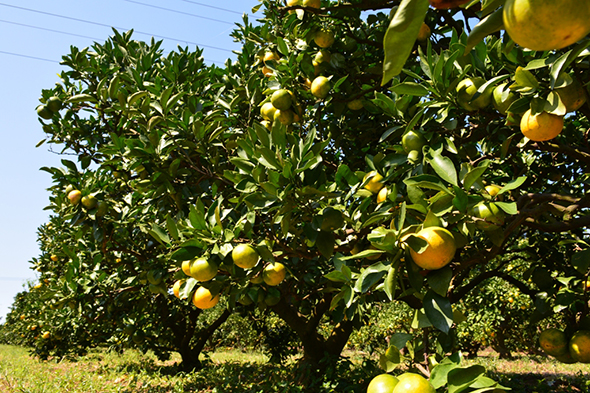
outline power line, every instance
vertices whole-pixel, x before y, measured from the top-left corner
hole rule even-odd
[[[194,14],[184,12],[171,9],[154,5],[144,3],[136,1],[130,0],[124,0],[124,1],[148,7],[150,7],[154,8],[171,12],[178,13],[183,15],[190,16],[198,18],[212,21],[220,23],[228,24],[233,26],[234,24],[230,22],[225,21],[213,18],[206,17]]]
[[[0,54],[5,54],[20,57],[27,58],[44,61],[48,62],[57,63],[59,64],[59,61],[52,60],[38,57],[27,55],[9,52],[3,51],[0,50]]]
[[[41,30],[53,32],[67,35],[90,39],[100,41],[101,39],[93,37],[76,34],[47,28],[20,23],[11,21],[8,21],[0,19],[0,22],[7,23],[20,26],[36,29]]]
[[[242,13],[236,11],[223,8],[209,5],[198,2],[187,0],[180,0],[189,3],[206,7],[223,11],[240,15],[242,15]]]
[[[110,28],[114,28],[118,30],[130,30],[125,28],[113,26],[106,24],[81,19],[37,10],[13,5],[10,4],[0,3],[0,7],[1,6],[9,7],[36,13],[47,15],[64,19],[73,20],[79,22]],[[136,31],[134,30],[135,33],[145,35],[176,41],[182,42],[202,47],[233,53],[231,50],[214,46],[196,43],[182,39],[175,38],[152,34],[144,32]]]

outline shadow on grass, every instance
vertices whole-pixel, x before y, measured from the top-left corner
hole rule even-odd
[[[490,373],[490,376],[504,386],[512,389],[511,393],[590,393],[590,375],[587,373],[579,373],[573,376],[568,374],[543,372],[545,373],[529,373],[525,374],[515,373]]]

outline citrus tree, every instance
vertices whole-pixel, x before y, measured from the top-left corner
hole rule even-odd
[[[587,280],[588,276],[586,229],[588,223],[586,190],[587,136],[588,27],[589,3],[582,2],[573,15],[566,0],[559,8],[547,1],[439,1],[414,0],[296,1],[262,1],[253,9],[261,18],[254,24],[246,16],[231,35],[243,44],[235,62],[227,61],[225,69],[203,68],[199,57],[183,48],[163,58],[156,42],[148,46],[132,41],[128,32],[90,50],[74,50],[63,62],[67,68],[55,89],[45,90],[38,112],[49,141],[77,155],[83,171],[94,167],[102,182],[94,191],[97,205],[71,214],[72,223],[82,224],[97,212],[102,190],[111,198],[123,189],[120,199],[104,200],[113,210],[111,232],[92,224],[95,243],[113,241],[114,250],[132,257],[136,275],[147,274],[155,261],[176,281],[173,292],[190,303],[186,308],[253,307],[271,310],[297,334],[303,347],[302,365],[322,369],[340,354],[354,328],[364,325],[376,302],[404,302],[415,310],[412,332],[393,336],[382,363],[388,371],[405,359],[430,378],[431,388],[464,381],[452,391],[497,388],[480,367],[461,367],[458,350],[454,325],[464,318],[455,305],[490,278],[499,277],[531,298],[533,323],[541,324],[555,313],[565,315],[570,331],[584,331],[583,320],[588,314]],[[505,259],[526,252],[523,276],[507,276]],[[569,28],[571,33],[542,47],[521,37],[549,35]],[[560,23],[536,32],[531,30],[534,18]],[[70,203],[83,203],[86,191],[67,190]]]

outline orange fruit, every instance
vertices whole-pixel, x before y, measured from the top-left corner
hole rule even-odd
[[[366,393],[391,393],[399,381],[397,378],[392,375],[384,373],[376,376],[372,379],[367,388]]]
[[[419,374],[409,373],[405,373],[397,377],[399,381],[393,389],[392,393],[436,393],[436,391],[430,382]]]
[[[70,200],[71,204],[76,205],[79,203],[82,197],[82,195],[81,191],[77,190],[72,190],[67,194],[67,198]]]
[[[573,44],[586,36],[590,31],[590,2],[586,1],[572,0],[507,0],[503,8],[503,19],[505,29],[511,39],[521,46],[533,50],[542,51],[560,49]]]
[[[262,72],[265,77],[269,77],[273,75],[273,70],[268,67],[266,65],[262,67]]]
[[[328,29],[322,29],[317,32],[316,33],[314,37],[314,42],[321,48],[327,48],[331,46],[334,42],[335,40],[334,32],[332,30]]]
[[[349,101],[347,102],[347,106],[349,109],[354,111],[362,109],[364,106],[363,101],[360,99],[353,99],[355,100]]]
[[[529,139],[533,141],[546,141],[554,138],[561,133],[564,123],[563,117],[544,112],[535,115],[534,116],[529,108],[522,116],[520,124],[521,132]]]
[[[274,113],[276,112],[277,108],[275,108],[271,102],[267,102],[262,105],[262,106],[260,110],[261,115],[265,120],[272,121],[274,117]]]
[[[370,191],[374,194],[378,193],[384,185],[381,181],[384,177],[375,171],[371,171],[364,176],[363,181],[364,182],[368,179],[370,180],[365,184],[364,188]]]
[[[587,95],[586,91],[579,81],[574,78],[572,83],[564,87],[554,90],[557,92],[566,108],[566,112],[572,112],[579,109],[587,100]]]
[[[213,296],[209,289],[201,286],[195,292],[192,299],[193,303],[197,308],[204,309],[212,308],[219,302],[220,296],[219,294]]]
[[[555,356],[562,356],[569,353],[568,344],[568,340],[566,334],[562,331],[558,329],[554,328],[550,328],[542,331],[539,337],[539,343],[541,347],[548,355]]]
[[[590,330],[579,330],[574,333],[569,342],[569,352],[572,358],[576,361],[582,363],[590,363]]]
[[[323,99],[327,97],[330,90],[331,89],[330,82],[326,77],[322,76],[317,76],[314,80],[311,85],[311,91],[314,96],[318,98]]]
[[[302,3],[302,5],[306,7],[317,8],[319,9],[321,6],[321,0],[303,0]]]
[[[181,286],[184,281],[185,280],[178,280],[174,283],[173,288],[173,294],[178,298],[180,298],[180,294],[179,294]]]
[[[263,62],[265,63],[268,61],[276,61],[280,59],[280,57],[275,53],[271,51],[266,51],[263,57]]]
[[[188,276],[190,276],[191,275],[190,270],[190,266],[192,262],[192,260],[185,260],[184,262],[183,260],[181,267],[183,272]]]
[[[422,148],[427,142],[423,135],[421,133],[411,130],[402,136],[402,146],[404,150],[408,153],[413,150],[422,151]]]
[[[471,212],[473,216],[483,219],[484,221],[476,220],[475,225],[480,229],[486,231],[490,231],[495,230],[499,228],[504,224],[505,216],[504,211],[497,207],[496,203],[479,203],[473,207]]]
[[[271,99],[271,103],[276,109],[281,110],[287,110],[290,108],[292,103],[291,94],[288,90],[284,89],[279,89],[272,94]]]
[[[431,270],[436,270],[442,268],[452,261],[456,251],[456,243],[453,234],[445,228],[433,226],[424,228],[415,235],[425,240],[428,244],[425,250],[419,254],[410,248],[410,253],[412,258],[417,265],[424,269]]]
[[[259,257],[258,253],[251,245],[242,243],[237,245],[232,251],[232,257],[233,261],[237,266],[245,269],[249,269],[253,267],[258,263]]]
[[[216,263],[212,262],[205,258],[199,258],[194,260],[193,260],[190,266],[190,276],[194,278],[198,281],[208,281],[215,277],[218,271],[218,267]]]
[[[275,286],[281,283],[284,279],[286,275],[286,271],[285,267],[282,263],[277,262],[271,263],[265,267],[262,273],[263,280],[267,285],[271,286]]]
[[[457,98],[459,105],[468,111],[474,111],[485,108],[491,103],[492,97],[492,90],[488,88],[474,100],[472,100],[478,89],[480,87],[485,83],[485,79],[479,77],[465,78],[456,86]]]
[[[423,23],[420,28],[417,38],[417,41],[422,42],[426,41],[430,36],[431,34],[431,30],[429,26],[425,23]]]
[[[387,187],[382,187],[377,196],[376,201],[379,204],[385,202],[389,193]]]
[[[286,125],[290,125],[294,120],[294,113],[290,110],[281,110],[277,109],[274,114],[273,118],[275,121],[279,121],[281,124]]]
[[[496,185],[488,185],[484,187],[486,191],[490,196],[495,197],[501,189],[502,188]]]

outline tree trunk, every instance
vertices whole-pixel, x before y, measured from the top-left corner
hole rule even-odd
[[[300,379],[302,382],[313,374],[323,372],[337,361],[353,330],[353,324],[349,321],[344,321],[337,324],[327,338],[322,337],[318,332],[319,323],[321,319],[328,310],[331,300],[331,296],[328,295],[318,303],[310,316],[306,317],[298,312],[295,308],[285,300],[285,296],[282,296],[278,304],[272,307],[272,310],[295,332],[302,342],[303,350],[303,357],[301,360],[299,369],[303,372]]]

